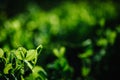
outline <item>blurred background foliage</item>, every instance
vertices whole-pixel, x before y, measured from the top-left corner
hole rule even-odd
[[[116,73],[120,71],[119,66],[120,63],[118,61],[120,60],[119,56],[120,56],[119,52],[120,44],[119,46],[120,35],[119,37],[120,31],[120,25],[119,21],[120,17],[120,11],[119,3],[111,0],[106,0],[106,2],[103,2],[99,0],[94,0],[90,1],[86,0],[85,1],[75,0],[65,0],[67,1],[61,0],[60,1],[54,0],[51,1],[49,0],[2,0],[0,2],[0,46],[4,51],[8,51],[14,48],[16,49],[20,46],[22,46],[28,49],[37,47],[40,44],[42,44],[44,48],[38,60],[37,65],[42,65],[42,66],[46,71],[48,75],[48,80],[101,80],[105,80],[112,79],[112,77],[118,77]]]

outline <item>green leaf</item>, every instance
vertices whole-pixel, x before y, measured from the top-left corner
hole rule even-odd
[[[36,50],[37,50],[38,55],[41,53],[43,46],[41,45],[39,45]]]
[[[0,47],[0,57],[2,57],[4,53],[4,52]]]
[[[60,49],[56,49],[58,48],[53,49],[53,52],[56,57],[60,58],[64,56],[65,51],[65,47],[61,47]]]
[[[78,56],[81,58],[87,58],[93,55],[93,50],[91,49],[86,50],[84,53],[83,53]]]
[[[54,51],[53,52],[55,56],[59,58],[60,55],[58,50],[56,48],[52,50]]]
[[[12,69],[12,64],[10,63],[6,65],[4,69],[4,74],[8,74],[9,70]]]
[[[97,42],[98,47],[99,46],[104,46],[102,47],[107,46],[108,42],[107,39],[104,38],[100,38]]]
[[[60,55],[63,56],[64,56],[65,51],[65,47],[61,47],[60,50]]]
[[[36,58],[37,56],[37,50],[28,50],[27,53],[25,60],[30,61]]]
[[[25,48],[21,47],[20,47],[16,50],[15,54],[18,59],[23,60],[25,57],[27,50]]]
[[[45,75],[47,75],[47,74],[42,67],[38,66],[35,66],[33,69],[33,75],[35,78],[39,77],[43,80],[46,80],[43,78],[47,77]],[[39,72],[42,72],[44,75],[44,76],[39,74]]]
[[[47,74],[42,67],[38,66],[36,66],[33,68],[33,72],[34,74],[40,72],[38,71],[42,71],[46,76]]]
[[[15,57],[14,51],[11,51],[9,57],[9,62],[13,62],[12,61]]]
[[[115,41],[117,35],[116,31],[113,31],[109,29],[106,31],[107,40],[108,38],[109,43],[113,45]]]
[[[82,70],[82,74],[85,78],[90,72],[90,69],[87,67],[83,67]]]
[[[21,60],[23,60],[24,56],[22,52],[20,51],[16,51],[15,53],[17,58]]]
[[[91,39],[89,39],[85,40],[82,44],[82,46],[88,46],[92,44],[92,43]]]
[[[43,68],[39,66],[35,66],[32,70],[33,72],[26,78],[24,79],[26,80],[47,80],[46,77],[47,74],[46,73]],[[42,74],[41,75],[41,73],[42,73]],[[38,79],[38,78],[39,78],[40,79]]]

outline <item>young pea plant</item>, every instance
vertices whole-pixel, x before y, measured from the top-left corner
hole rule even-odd
[[[41,45],[39,46],[35,49],[26,50],[25,48],[21,47],[20,47],[16,50],[12,50],[9,52],[4,52],[1,48],[0,51],[0,65],[1,63],[0,70],[0,80],[39,80],[37,79],[43,80],[47,80],[46,77],[46,73],[42,67],[41,66],[37,66],[36,64],[38,56],[41,53],[42,47]]]
[[[81,60],[82,62],[81,75],[83,78],[83,79],[88,80],[90,78],[89,75],[91,71],[91,67],[92,63],[91,56],[93,56],[93,52],[94,54],[93,49],[93,48],[91,39],[88,39],[82,43],[82,46],[87,48],[85,50],[84,52],[79,54],[78,56]]]
[[[49,72],[51,73],[50,76],[53,76],[48,78],[52,80],[56,80],[58,77],[59,79],[58,80],[70,80],[72,76],[73,71],[72,66],[71,68],[66,58],[65,57],[65,47],[61,47],[59,48],[54,48],[53,50],[54,56],[58,57],[56,58],[58,59],[54,60],[54,62],[47,65],[49,66],[47,66],[50,71]]]

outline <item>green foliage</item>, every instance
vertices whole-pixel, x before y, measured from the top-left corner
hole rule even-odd
[[[6,80],[10,79],[11,80],[11,79],[14,80],[29,80],[31,78],[33,80],[37,80],[38,77],[41,80],[46,80],[46,74],[43,68],[39,66],[36,66],[36,63],[38,56],[39,53],[37,53],[37,50],[42,47],[39,47],[41,46],[37,47],[37,49],[28,50],[24,49],[26,48],[20,47],[16,50],[12,50],[9,52],[4,52],[1,48],[0,51],[0,62],[1,66],[0,71],[0,79],[2,80]],[[40,71],[42,74],[42,75],[39,73]]]
[[[9,19],[5,17],[7,16],[1,16],[0,14],[0,18],[5,18],[6,19],[2,19],[2,24],[0,24],[0,64],[2,64],[2,66],[0,66],[0,78],[3,79],[11,79],[15,80],[19,79],[24,80],[33,80],[37,78],[37,80],[45,80],[46,78],[46,74],[48,74],[48,79],[50,80],[96,80],[96,78],[94,79],[94,75],[98,75],[97,77],[99,78],[98,76],[103,75],[101,71],[99,71],[101,68],[100,64],[106,56],[110,56],[116,49],[112,48],[115,44],[118,37],[120,33],[120,24],[116,21],[118,18],[118,9],[115,3],[109,2],[96,2],[92,3],[86,2],[81,2],[74,3],[65,1],[61,4],[60,5],[55,7],[50,10],[46,11],[40,7],[36,4],[32,4],[26,5],[26,8],[24,12],[17,15]],[[44,53],[41,53],[42,47],[37,45],[41,44],[45,46],[43,52]],[[106,65],[102,65],[103,69],[107,64],[104,64]],[[10,50],[14,48],[17,50]],[[109,57],[105,59],[106,62]],[[23,47],[18,47],[20,46],[25,46]],[[35,49],[33,48],[38,47]],[[44,67],[45,71],[43,69]],[[96,71],[91,71],[94,70]]]

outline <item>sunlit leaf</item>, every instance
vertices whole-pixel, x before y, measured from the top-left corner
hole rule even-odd
[[[4,53],[2,49],[0,47],[0,57],[2,57]]]
[[[38,56],[41,52],[43,47],[44,46],[40,45],[37,47],[37,50]]]
[[[43,68],[39,66],[36,66],[32,69],[33,73],[29,75],[28,77],[26,78],[26,80],[29,80],[32,79],[32,80],[36,80],[37,78],[38,80],[40,79],[40,80],[48,80],[46,79],[46,76],[47,75]],[[42,72],[44,75],[41,75],[40,72]],[[39,78],[39,79],[38,79]]]
[[[25,59],[28,61],[35,59],[37,56],[37,50],[29,50],[28,49],[27,54]]]
[[[18,59],[23,60],[25,58],[27,50],[24,48],[22,47],[20,47],[16,50],[15,54]]]
[[[21,60],[23,60],[24,56],[24,54],[20,51],[16,51],[16,53],[15,53],[17,58]]]
[[[12,64],[10,63],[6,65],[4,69],[4,74],[8,74],[9,70],[12,69]]]
[[[61,57],[62,56],[64,56],[65,51],[65,47],[61,47],[60,50]]]
[[[56,57],[60,57],[58,56],[60,55],[58,50],[57,49],[53,49],[53,52]]]
[[[99,46],[103,46],[103,47],[107,46],[108,42],[107,39],[103,38],[100,38],[97,42],[98,47]]]
[[[36,72],[42,71],[46,76],[47,74],[43,68],[39,66],[35,66],[33,69],[33,73],[38,73]]]

